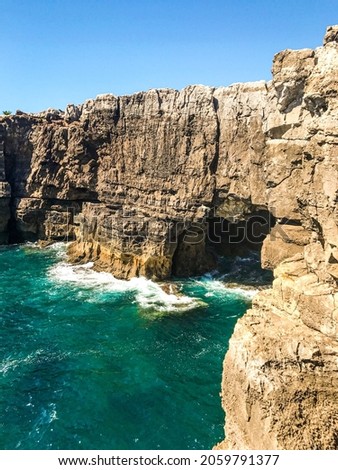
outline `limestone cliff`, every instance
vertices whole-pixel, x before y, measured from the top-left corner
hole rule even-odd
[[[227,440],[219,447],[237,449],[338,449],[338,308],[337,274],[338,264],[337,241],[338,129],[337,125],[338,61],[337,27],[329,28],[322,47],[316,50],[284,51],[274,58],[272,92],[266,112],[266,139],[264,151],[265,173],[268,177],[265,193],[279,220],[263,244],[262,261],[267,268],[275,268],[273,288],[260,294],[254,299],[253,308],[237,323],[224,364],[222,391],[222,402],[227,414],[226,429]],[[288,219],[287,225],[282,225],[284,218]]]
[[[251,310],[237,323],[224,364],[222,398],[227,417],[225,448],[285,448],[338,448],[338,343],[338,230],[337,206],[338,182],[338,96],[338,26],[327,29],[323,46],[315,50],[283,51],[274,57],[272,81],[235,85],[225,88],[190,86],[179,92],[174,90],[155,90],[124,97],[102,95],[79,106],[70,105],[64,112],[53,110],[34,115],[17,112],[16,116],[0,118],[0,140],[4,147],[4,157],[0,149],[0,241],[47,240],[71,239],[70,258],[75,261],[93,260],[97,269],[108,270],[123,278],[141,275],[159,279],[200,273],[213,267],[218,248],[232,250],[245,241],[231,238],[231,227],[240,227],[251,244],[265,237],[262,250],[262,265],[275,271],[274,287],[257,295]],[[227,230],[215,238],[216,220],[226,222]]]

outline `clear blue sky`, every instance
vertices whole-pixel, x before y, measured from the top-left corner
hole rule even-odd
[[[0,86],[0,111],[21,109],[30,112],[39,111],[48,107],[63,108],[69,103],[79,103],[100,93],[127,94],[156,87],[182,88],[188,84],[227,85],[234,82],[270,79],[271,62],[274,54],[285,48],[297,49],[307,47],[313,48],[321,45],[326,26],[338,23],[338,1],[333,0],[108,0],[0,0],[1,77]]]

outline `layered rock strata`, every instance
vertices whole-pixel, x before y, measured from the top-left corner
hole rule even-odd
[[[225,88],[190,86],[181,91],[155,90],[124,97],[102,95],[79,106],[70,105],[64,112],[53,110],[33,115],[17,112],[15,116],[0,118],[0,241],[51,240],[74,240],[69,252],[72,261],[94,261],[96,268],[109,271],[121,278],[143,275],[159,280],[175,275],[182,276],[201,273],[215,266],[217,249],[232,251],[246,243],[259,246],[263,236],[262,264],[276,274],[273,288],[257,295],[251,310],[237,323],[224,364],[222,398],[226,414],[226,441],[220,446],[231,448],[337,448],[338,317],[338,221],[337,217],[338,99],[338,26],[327,29],[323,46],[315,50],[283,51],[274,57],[272,81],[233,85]],[[231,230],[241,227],[242,235],[233,237]]]
[[[279,178],[268,183],[267,192],[277,187],[278,191],[272,198],[275,215],[280,218],[263,244],[262,255],[263,266],[274,269],[273,289],[262,292],[254,299],[253,306],[236,325],[224,363],[222,390],[222,402],[227,414],[226,425],[226,439],[218,448],[243,449],[338,449],[338,298],[337,281],[338,257],[337,249],[338,141],[337,110],[338,76],[337,45],[338,28],[329,28],[324,41],[324,47],[313,51],[284,51],[275,57],[273,71],[274,100],[278,113],[269,111],[265,152],[266,165],[275,168],[274,175],[281,171]],[[288,225],[282,225],[284,217],[288,218]]]
[[[0,135],[0,244],[8,242],[8,222],[10,218],[10,203],[11,191],[9,183],[6,181],[5,168],[4,146],[1,133]]]

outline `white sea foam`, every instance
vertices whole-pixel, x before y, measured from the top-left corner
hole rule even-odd
[[[152,281],[142,277],[125,280],[116,279],[112,274],[103,272],[97,272],[93,270],[93,263],[91,262],[81,265],[74,265],[61,261],[49,269],[49,277],[55,282],[59,284],[67,284],[88,289],[95,289],[96,293],[109,292],[121,293],[130,292],[134,294],[134,301],[144,311],[161,313],[172,312],[179,312],[191,310],[198,307],[206,305],[203,301],[195,297],[191,297],[186,295],[176,295],[172,293],[166,293],[159,285]],[[216,277],[220,274],[216,271],[207,274],[198,279],[192,281],[202,287],[207,291],[204,295],[205,298],[217,296],[231,297],[236,296],[240,298],[251,299],[257,294],[258,290],[241,286],[228,286]],[[86,301],[91,302],[100,302],[99,298],[95,295]]]
[[[0,372],[4,375],[8,372],[12,371],[13,370],[22,365],[26,365],[34,363],[41,355],[43,351],[41,350],[37,350],[37,351],[28,355],[24,357],[19,357],[15,358],[10,356],[4,359],[0,364]]]
[[[93,263],[88,263],[81,265],[72,265],[64,262],[60,262],[49,269],[49,277],[55,282],[63,284],[66,283],[89,289],[94,289],[98,292],[133,292],[135,295],[135,301],[141,309],[162,312],[184,311],[193,309],[204,303],[197,299],[182,295],[168,294],[156,283],[143,277],[133,278],[127,281],[116,279],[112,274],[101,272],[97,272],[93,270]]]
[[[97,272],[92,269],[94,263],[90,262],[82,265],[72,265],[65,262],[61,262],[49,268],[49,277],[54,281],[58,283],[67,283],[86,288],[100,288],[101,290],[116,291],[116,292],[130,290],[130,287],[128,281],[119,280],[110,274],[102,272]]]
[[[146,310],[155,310],[159,312],[186,311],[201,306],[202,303],[198,299],[183,295],[178,296],[171,293],[169,294],[163,291],[161,287],[153,282],[142,279],[143,283],[143,286],[139,286],[137,294],[135,298],[140,307]]]
[[[122,293],[129,292],[133,293],[134,300],[142,310],[156,312],[160,313],[185,311],[190,310],[205,304],[199,299],[185,295],[176,295],[173,293],[167,293],[157,284],[144,278],[133,278],[129,281],[116,279],[112,274],[103,272],[96,272],[93,268],[92,262],[80,265],[74,265],[67,263],[61,258],[60,262],[50,268],[49,273],[49,277],[55,282],[59,284],[67,283],[76,287],[81,287],[87,289],[94,289],[98,294],[108,292]],[[227,285],[218,271],[214,271],[192,281],[207,291],[204,295],[205,299],[216,296],[233,297],[237,297],[251,300],[258,293],[257,289],[239,285]],[[65,243],[57,243],[48,248],[55,250],[61,257],[65,252]],[[90,302],[98,302],[102,301],[95,295],[86,300]]]
[[[19,356],[17,357],[9,356],[1,361],[0,366],[0,372],[4,375],[14,370],[18,367],[26,366],[32,364],[37,365],[45,363],[52,360],[61,360],[70,355],[70,353],[62,352],[64,353],[45,351],[40,349],[31,353],[26,356]]]
[[[249,288],[245,286],[229,286],[220,280],[212,278],[212,274],[209,273],[194,282],[202,287],[207,290],[205,297],[210,297],[222,295],[229,296],[236,296],[244,298],[251,299],[259,292],[257,289]]]
[[[259,291],[260,290],[243,287],[229,287],[225,286],[225,290],[232,294],[235,294],[241,297],[246,297],[244,298],[252,299]]]
[[[58,258],[63,258],[66,256],[67,248],[67,246],[70,244],[67,242],[56,242],[41,249],[43,249],[49,251],[50,251],[56,254]]]
[[[0,365],[0,374],[1,372],[4,376],[8,371],[15,369],[20,364],[20,360],[16,359],[7,358],[3,360]]]

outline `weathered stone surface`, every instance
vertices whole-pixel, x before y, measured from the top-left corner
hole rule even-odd
[[[338,415],[337,405],[338,399],[338,350],[336,344],[328,336],[308,327],[298,318],[286,315],[280,299],[275,299],[274,289],[259,293],[253,308],[237,323],[224,364],[222,400],[227,413],[227,440],[218,448],[243,449],[337,449]],[[274,305],[276,303],[282,306],[282,311]]]
[[[273,82],[274,94],[269,102],[270,110],[265,122],[267,139],[264,149],[264,159],[268,176],[266,192],[270,209],[279,220],[264,243],[262,253],[263,264],[274,271],[275,279],[272,290],[262,292],[255,298],[252,309],[237,324],[224,362],[222,401],[227,414],[226,427],[227,438],[218,448],[244,449],[337,449],[338,383],[337,264],[337,172],[338,52],[335,28],[329,29],[324,42],[325,46],[314,51],[285,51],[275,57]]]
[[[5,167],[4,150],[3,137],[0,132],[0,244],[7,243],[8,239],[8,223],[10,219],[10,205],[11,189],[9,184],[6,180]]]
[[[272,229],[270,233],[266,238],[263,245],[261,255],[262,267],[266,269],[273,269],[279,265],[283,261],[299,253],[303,253],[305,247],[310,241],[310,232],[305,229],[301,226],[295,225],[277,223]]]
[[[283,51],[274,57],[272,81],[233,85],[226,88],[191,86],[180,91],[163,89],[127,96],[101,95],[78,106],[69,105],[64,112],[51,109],[35,115],[20,114],[0,119],[0,133],[3,137],[5,168],[0,157],[0,242],[5,242],[8,235],[14,240],[75,240],[68,251],[72,261],[94,261],[95,268],[109,271],[122,278],[142,275],[159,280],[175,275],[198,274],[215,265],[215,242],[209,236],[218,216],[233,228],[255,214],[256,227],[270,217],[274,227],[263,243],[262,264],[276,273],[272,290],[258,294],[251,311],[238,323],[225,360],[222,397],[227,416],[226,433],[229,439],[222,445],[234,448],[337,448],[337,379],[338,223],[337,206],[338,184],[338,55],[337,26],[328,29],[323,46],[315,50]],[[228,236],[220,238],[229,252],[235,248]]]
[[[325,45],[330,42],[338,42],[338,26],[336,25],[334,26],[329,26],[324,37],[324,45]]]
[[[10,218],[10,200],[11,192],[9,184],[6,182],[0,182],[0,244],[7,243],[8,239],[8,231],[7,229]]]

